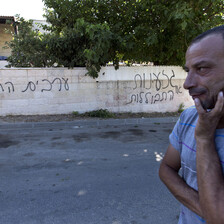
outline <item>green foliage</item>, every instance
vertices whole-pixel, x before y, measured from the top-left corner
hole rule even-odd
[[[105,118],[111,118],[115,117],[114,113],[110,112],[106,109],[98,109],[100,110],[96,110],[88,112],[85,113],[84,116],[94,117]]]
[[[110,50],[114,55],[118,55],[123,61],[134,62],[153,62],[157,65],[182,65],[184,61],[185,52],[191,40],[200,33],[223,22],[222,15],[224,5],[223,1],[217,0],[212,1],[206,0],[187,0],[181,0],[177,1],[171,0],[130,0],[126,1],[118,0],[65,0],[61,1],[49,0],[44,0],[47,9],[46,14],[47,19],[52,24],[51,31],[60,32],[65,27],[73,28],[73,24],[81,17],[87,22],[94,24],[106,24],[114,35],[115,41],[119,40],[115,46]]]
[[[8,58],[9,66],[20,67],[39,67],[52,66],[53,62],[51,62],[51,57],[48,53],[48,52],[46,48],[46,41],[43,37],[43,35],[36,30],[32,30],[32,20],[27,21],[22,18],[17,17],[18,29],[18,34],[11,34],[13,35],[13,39],[11,42],[7,42],[8,47],[12,49],[11,54],[12,55]]]
[[[80,115],[78,111],[73,111],[72,114],[74,116],[79,116]]]
[[[184,107],[185,107],[183,103],[181,103],[178,108],[178,111],[176,112],[181,113],[184,111]]]
[[[32,31],[32,21],[26,21],[22,18],[18,18],[18,26],[19,30],[18,35],[14,35],[13,41],[9,42],[8,45],[12,50],[12,54],[8,60],[10,66],[19,67],[49,67],[54,65],[72,68],[73,67],[86,67],[90,76],[97,77],[100,70],[101,66],[105,66],[108,61],[113,61],[118,67],[118,60],[116,53],[111,50],[118,42],[118,40],[115,41],[115,35],[111,32],[106,24],[94,24],[86,22],[82,19],[77,19],[73,27],[64,27],[58,32],[53,32],[42,34],[37,31]]]
[[[12,49],[12,56],[9,60],[12,66],[50,66],[54,65],[67,67],[82,66],[86,66],[89,75],[93,77],[97,77],[101,67],[105,65],[109,62],[113,62],[116,69],[120,65],[117,63],[121,60],[126,61],[129,65],[133,62],[154,62],[155,65],[183,65],[186,50],[191,40],[200,33],[212,27],[223,24],[222,13],[224,6],[223,1],[217,0],[212,1],[206,0],[181,0],[177,1],[171,0],[128,0],[126,1],[116,0],[43,0],[46,7],[46,17],[51,26],[44,26],[50,32],[46,34],[41,34],[37,31],[32,31],[31,27],[31,23],[20,19],[19,28],[19,33],[9,45]]]

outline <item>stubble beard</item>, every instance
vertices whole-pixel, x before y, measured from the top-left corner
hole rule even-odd
[[[215,106],[215,101],[216,103],[215,99],[212,99],[215,97],[211,97],[211,98],[206,100],[206,98],[203,102],[202,100],[201,103],[202,107],[206,110],[212,110]]]

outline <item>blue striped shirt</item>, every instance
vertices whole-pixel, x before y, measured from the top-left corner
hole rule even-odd
[[[187,109],[182,113],[173,130],[169,137],[170,142],[175,149],[179,151],[181,159],[181,170],[180,174],[187,184],[194,189],[198,190],[197,180],[196,161],[196,142],[194,136],[195,129],[198,117],[197,111],[194,106]],[[181,205],[180,215],[178,224],[199,224],[206,223],[205,220],[187,208],[183,205]],[[224,173],[224,129],[217,129],[215,135],[215,139],[216,149],[219,155],[222,166]]]

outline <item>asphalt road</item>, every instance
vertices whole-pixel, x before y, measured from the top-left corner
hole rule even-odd
[[[174,125],[177,118],[151,118],[147,119],[105,120],[46,123],[30,123],[0,124],[0,216],[0,224],[165,224],[176,224],[179,212],[179,204],[160,181],[158,175],[159,165],[168,144],[168,136]]]

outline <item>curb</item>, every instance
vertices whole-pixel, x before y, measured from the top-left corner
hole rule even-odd
[[[115,119],[99,120],[101,119],[93,120],[86,120],[68,121],[48,122],[22,122],[8,123],[4,123],[0,124],[0,128],[1,130],[12,129],[26,129],[45,128],[63,128],[61,127],[77,128],[83,126],[97,126],[95,127],[101,126],[122,125],[146,125],[154,123],[154,124],[159,123],[157,124],[164,123],[175,123],[178,119],[180,117],[160,117],[156,118],[140,118],[120,119]]]

